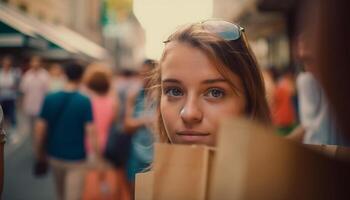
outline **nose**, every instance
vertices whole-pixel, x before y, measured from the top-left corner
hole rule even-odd
[[[203,117],[203,112],[200,106],[200,103],[195,99],[197,98],[188,98],[180,112],[181,119],[182,119],[184,123],[188,125],[195,124],[201,122],[201,121]]]

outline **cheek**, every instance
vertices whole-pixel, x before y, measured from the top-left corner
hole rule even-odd
[[[236,101],[232,104],[229,106],[227,106],[228,109],[223,113],[227,116],[241,116],[245,115],[245,112],[246,108],[245,110],[246,104],[245,106],[245,101],[237,100],[239,101]]]
[[[172,124],[173,126],[175,119],[176,121],[176,111],[174,107],[166,101],[166,99],[161,98],[160,106],[160,110],[161,116],[164,124],[165,130],[166,128],[167,133],[172,132]]]
[[[237,100],[232,99],[232,100],[227,101],[224,103],[215,105],[207,106],[206,105],[207,116],[207,120],[217,129],[222,119],[228,117],[242,116],[245,115],[245,103],[244,99],[243,102],[241,99]]]

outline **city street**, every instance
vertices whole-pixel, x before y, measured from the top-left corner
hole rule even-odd
[[[25,130],[29,130],[27,126],[23,117],[19,115],[19,126],[18,131],[16,137],[11,136],[11,133],[9,133],[9,139],[5,147],[5,170],[4,185],[3,200],[47,200],[55,199],[55,194],[53,182],[50,172],[47,176],[38,178],[34,177],[32,173],[32,168],[34,160],[33,157],[33,151],[31,139],[29,133]]]
[[[178,0],[174,1],[154,0],[0,0],[0,200],[109,200],[196,199],[214,200],[218,199],[261,200],[312,200],[349,199],[350,173],[350,128],[349,57],[350,13],[345,0],[320,1],[306,0]]]

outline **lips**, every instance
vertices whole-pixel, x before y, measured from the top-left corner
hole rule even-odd
[[[207,136],[210,134],[206,132],[194,131],[189,131],[185,130],[187,131],[180,131],[176,133],[177,135],[184,136]]]
[[[183,141],[181,142],[188,143],[207,143],[206,141],[208,138],[210,134],[206,132],[194,131],[178,131],[180,132],[176,132],[176,135]]]

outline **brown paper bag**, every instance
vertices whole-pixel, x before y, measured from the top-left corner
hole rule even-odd
[[[136,176],[136,192],[135,196],[137,200],[146,200],[150,199],[159,200],[176,200],[180,199],[193,200],[202,200],[206,198],[208,189],[208,174],[210,166],[209,164],[212,156],[211,149],[205,146],[173,145],[167,144],[155,144],[155,157],[152,172],[148,172],[148,174],[140,174]],[[148,186],[147,183],[151,183],[153,180],[153,186]]]
[[[136,174],[135,189],[135,200],[153,200],[153,195],[154,179],[154,175],[153,171],[148,171],[150,172],[140,173]]]
[[[225,122],[223,125],[219,135],[216,154],[213,167],[212,180],[210,184],[210,199],[221,199],[254,200],[267,199],[271,200],[290,199],[306,200],[315,199],[343,199],[349,195],[346,194],[350,185],[349,166],[347,163],[334,160],[330,157],[323,155],[303,146],[274,135],[273,131],[263,126],[256,125],[246,120],[233,119]]]
[[[142,200],[202,199],[219,200],[231,199],[236,200],[259,200],[263,199],[276,200],[296,199],[300,200],[323,199],[348,199],[348,190],[350,186],[350,168],[348,162],[335,160],[334,157],[345,157],[350,155],[349,149],[334,146],[306,145],[298,144],[275,135],[271,129],[255,124],[250,121],[239,119],[231,119],[224,123],[219,133],[216,151],[204,146],[193,146],[161,144],[156,144],[154,165],[151,172],[137,175],[136,180],[136,200]]]

